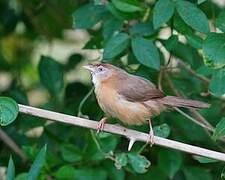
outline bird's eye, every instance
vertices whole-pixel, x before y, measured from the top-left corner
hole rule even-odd
[[[100,72],[104,70],[102,69],[104,68],[100,67],[98,69]]]

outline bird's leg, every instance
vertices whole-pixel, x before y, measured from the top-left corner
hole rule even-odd
[[[107,119],[107,117],[105,117],[101,119],[98,124],[97,129],[97,133],[100,133],[98,132],[103,131],[105,123]]]
[[[147,143],[149,143],[151,147],[154,143],[154,135],[152,125],[151,123],[151,119],[149,119],[148,122],[149,122],[149,126],[150,130],[149,129],[149,134],[148,138]]]

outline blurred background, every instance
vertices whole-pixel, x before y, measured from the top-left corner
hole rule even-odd
[[[157,28],[153,28],[152,21],[154,8],[157,1],[151,0],[134,1],[128,0],[101,1],[75,0],[0,0],[0,96],[8,96],[14,98],[18,103],[87,118],[98,121],[104,116],[96,101],[92,88],[90,75],[80,67],[87,63],[104,60],[125,69],[129,72],[146,78],[154,83],[167,94],[178,95],[207,102],[213,105],[209,108],[198,112],[185,110],[202,124],[211,128],[216,126],[225,117],[224,88],[225,75],[223,65],[217,64],[207,56],[202,46],[208,33],[200,32],[187,23],[177,11],[173,16]],[[224,171],[224,163],[156,146],[150,147],[138,142],[134,146],[131,152],[127,152],[128,140],[105,132],[98,134],[94,131],[20,114],[16,121],[8,126],[0,128],[0,180],[6,179],[6,171],[9,159],[11,154],[15,163],[17,180],[26,179],[26,173],[42,147],[47,143],[47,151],[46,162],[40,174],[38,179],[72,179],[93,180],[110,179],[114,180],[133,179],[149,179],[164,180],[168,179],[183,180],[209,180],[225,178]],[[212,138],[212,132],[204,128],[175,112],[165,112],[153,119],[154,131],[156,135],[215,150],[225,152],[224,135],[223,129]],[[225,18],[224,11],[225,1],[221,0],[214,1],[206,0],[199,1],[191,0],[200,10],[206,14],[209,25],[210,31],[224,36]],[[154,47],[157,51],[158,63],[157,67],[148,63],[151,59],[140,58],[129,41],[140,36],[154,42]],[[6,135],[12,141],[17,144],[22,154],[11,148],[2,134]],[[130,39],[119,44],[120,39],[112,40],[118,33],[128,34]],[[128,127],[144,132],[148,132],[148,125]],[[141,52],[146,47],[139,44],[136,50]],[[225,56],[222,52],[218,61],[225,60]],[[119,123],[117,119],[111,119],[110,123]],[[105,54],[112,48],[113,55]],[[217,72],[224,74],[218,78]],[[220,38],[223,44],[225,38]]]

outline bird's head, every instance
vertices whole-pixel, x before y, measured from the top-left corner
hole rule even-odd
[[[123,71],[123,70],[116,67],[110,64],[102,63],[98,63],[100,64],[92,64],[83,66],[83,68],[87,69],[89,72],[90,70],[90,72],[92,76],[92,80],[95,85],[98,83],[99,83],[103,82],[112,77],[117,75],[118,73]]]

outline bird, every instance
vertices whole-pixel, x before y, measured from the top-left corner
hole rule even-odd
[[[94,90],[98,104],[106,115],[106,116],[102,118],[98,124],[97,128],[98,132],[103,131],[105,123],[109,117],[113,117],[118,119],[124,123],[130,125],[140,125],[144,124],[148,122],[149,126],[149,136],[148,141],[152,146],[154,143],[154,135],[151,121],[153,117],[158,115],[162,112],[176,107],[191,108],[199,109],[204,108],[208,108],[210,105],[207,103],[196,100],[185,99],[180,97],[174,96],[166,95],[161,91],[151,82],[146,79],[139,76],[133,75],[120,68],[108,63],[99,63],[95,64],[89,64],[82,67],[86,69],[91,72],[92,81],[94,86]]]

